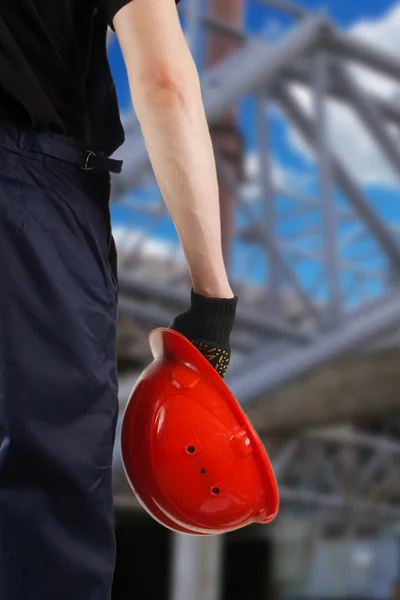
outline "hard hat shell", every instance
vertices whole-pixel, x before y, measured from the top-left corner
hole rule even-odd
[[[276,516],[279,506],[278,488],[270,461],[262,443],[246,415],[222,378],[188,339],[172,329],[160,328],[150,333],[149,340],[154,360],[144,371],[136,383],[124,413],[121,432],[121,446],[123,462],[127,478],[138,500],[151,516],[165,526],[177,532],[198,535],[210,535],[231,531],[255,522],[268,523]]]

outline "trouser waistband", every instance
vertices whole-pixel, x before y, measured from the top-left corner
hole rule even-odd
[[[51,132],[47,132],[21,127],[5,121],[0,121],[0,146],[4,147],[15,152],[28,155],[37,153],[42,155],[49,156],[76,166],[85,171],[101,170],[113,173],[120,173],[122,168],[123,161],[112,159],[107,156],[104,152],[91,148],[86,148],[82,142]]]

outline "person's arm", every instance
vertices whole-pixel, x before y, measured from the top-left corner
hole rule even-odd
[[[119,10],[113,20],[126,65],[134,108],[139,121],[154,172],[168,210],[174,222],[188,263],[195,293],[205,296],[220,298],[234,298],[225,268],[222,252],[219,195],[214,156],[203,104],[198,73],[183,34],[174,0],[134,0]]]

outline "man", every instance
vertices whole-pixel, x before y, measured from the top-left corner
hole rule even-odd
[[[158,183],[181,240],[193,282],[190,309],[176,318],[172,326],[200,346],[223,377],[222,352],[229,356],[229,341],[237,300],[230,288],[222,257],[217,180],[211,144],[202,103],[198,75],[182,33],[174,0],[2,0],[0,7],[0,600],[110,600],[115,554],[112,509],[111,465],[115,426],[118,411],[115,337],[117,281],[115,245],[111,233],[109,206],[111,172],[118,172],[122,165],[109,158],[124,139],[107,58],[106,35],[108,26],[115,28],[125,60],[134,105]]]

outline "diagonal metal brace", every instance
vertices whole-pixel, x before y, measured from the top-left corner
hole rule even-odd
[[[345,67],[336,63],[333,69],[333,75],[336,80],[343,85],[355,109],[378,144],[382,149],[397,175],[400,179],[400,151],[388,132],[385,126],[381,113],[375,103],[364,90],[363,91],[350,75]]]
[[[331,159],[333,177],[336,182],[344,191],[347,195],[354,209],[376,238],[384,252],[389,256],[396,270],[400,270],[400,248],[394,240],[385,224],[383,223],[366,198],[355,181],[339,158],[333,155]],[[281,86],[276,85],[274,89],[274,95],[286,112],[295,123],[303,136],[311,145],[315,147],[314,128],[312,121],[303,110],[291,92]]]

